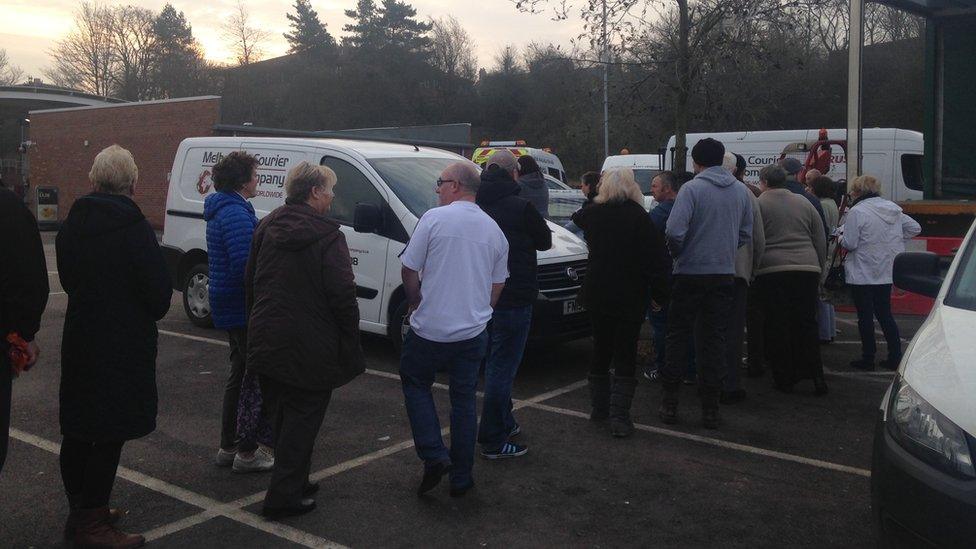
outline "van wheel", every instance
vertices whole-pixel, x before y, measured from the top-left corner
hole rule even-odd
[[[403,323],[407,310],[407,303],[404,299],[396,308],[390,319],[390,323],[388,329],[388,335],[398,356],[401,352],[403,343]]]
[[[182,290],[184,311],[193,324],[200,327],[213,328],[209,298],[209,270],[207,264],[197,264],[188,271]]]

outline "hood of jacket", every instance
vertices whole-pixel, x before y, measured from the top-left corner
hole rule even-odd
[[[902,212],[902,208],[893,202],[876,196],[861,200],[854,206],[859,209],[874,214],[887,224],[892,225],[900,222]]]
[[[268,224],[265,230],[267,241],[277,248],[290,251],[300,251],[316,242],[326,239],[333,240],[339,236],[339,225],[323,216],[306,204],[287,204],[274,211],[269,217]]]
[[[739,182],[727,169],[726,169],[721,166],[714,166],[705,169],[695,176],[695,179],[700,179],[718,187],[728,187]]]
[[[77,199],[71,209],[65,224],[84,236],[96,236],[116,231],[137,223],[145,219],[141,211],[132,199],[127,196],[103,193],[93,193]]]
[[[208,221],[214,218],[222,208],[233,205],[245,207],[254,213],[253,206],[239,194],[235,192],[230,192],[218,191],[206,197],[204,205],[204,219]]]
[[[495,166],[492,166],[481,173],[481,185],[478,191],[476,200],[478,204],[491,203],[510,195],[518,195],[520,191],[519,183],[514,180],[509,172]]]
[[[540,189],[548,187],[544,176],[541,172],[535,172],[524,176],[520,176],[517,182],[519,185],[534,189]]]

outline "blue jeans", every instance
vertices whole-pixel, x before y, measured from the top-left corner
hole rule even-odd
[[[471,484],[477,426],[476,394],[479,369],[487,351],[488,335],[484,332],[468,340],[451,343],[439,343],[427,340],[409,331],[404,341],[401,355],[400,374],[405,402],[417,453],[427,468],[442,464],[452,464],[450,478],[452,487],[464,487]],[[451,410],[451,451],[445,447],[431,389],[438,370],[449,372]]]
[[[485,393],[478,442],[484,446],[486,450],[493,451],[500,449],[516,425],[512,412],[512,403],[511,398],[514,380],[525,349],[532,317],[532,305],[510,309],[495,310],[488,330],[490,340],[485,365]]]
[[[648,317],[652,330],[654,354],[653,368],[662,373],[665,364],[667,327],[668,317],[668,306],[664,304],[659,311],[654,311],[649,308]],[[696,376],[694,344],[690,343],[688,352],[689,360],[685,371],[684,378],[688,380],[695,380]]]

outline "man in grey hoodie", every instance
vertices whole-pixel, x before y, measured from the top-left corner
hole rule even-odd
[[[658,416],[667,424],[676,423],[679,392],[683,367],[687,362],[688,343],[694,337],[696,344],[696,359],[702,393],[703,425],[707,428],[717,428],[719,423],[718,403],[725,371],[726,334],[734,290],[734,280],[737,249],[752,240],[753,212],[749,191],[722,167],[725,150],[723,143],[707,137],[698,142],[691,151],[696,177],[681,187],[666,226],[667,244],[674,259],[672,297],[670,305],[665,370],[661,375],[664,397]]]

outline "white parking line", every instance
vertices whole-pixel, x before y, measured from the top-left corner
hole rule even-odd
[[[318,547],[340,548],[344,546],[286,525],[271,522],[241,509],[228,509],[224,503],[128,468],[120,466],[117,473],[119,477],[142,487],[167,496],[183,503],[209,511],[214,516],[222,516],[289,541],[308,547]],[[59,444],[25,432],[15,428],[10,428],[10,437],[56,455],[60,453]],[[183,529],[200,523],[189,520],[195,517],[189,517],[179,522],[184,524]],[[165,528],[171,533],[178,531],[172,528]],[[151,532],[153,533],[163,529],[159,528]]]

